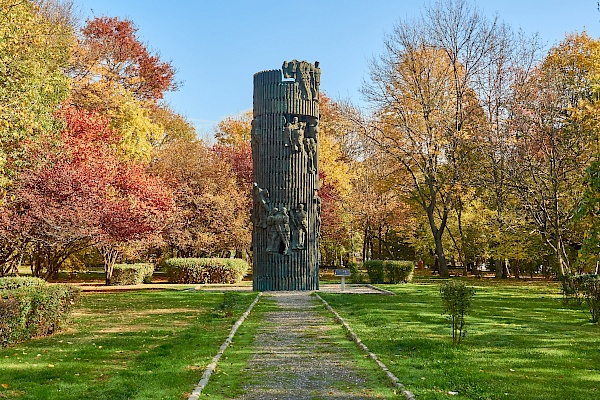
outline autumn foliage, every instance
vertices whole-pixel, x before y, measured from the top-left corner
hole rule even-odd
[[[5,207],[5,212],[10,212],[13,218],[22,222],[15,227],[20,231],[14,233],[35,247],[33,269],[34,275],[50,277],[56,274],[66,259],[81,250],[93,245],[110,246],[141,238],[160,229],[172,206],[172,196],[158,178],[150,176],[139,166],[122,161],[118,158],[114,148],[116,137],[105,118],[89,112],[69,108],[64,113],[66,128],[62,131],[58,149],[50,141],[41,151],[46,161],[37,168],[23,172],[17,181],[11,195],[16,200]]]

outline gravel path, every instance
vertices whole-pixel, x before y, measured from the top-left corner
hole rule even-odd
[[[265,322],[256,334],[253,351],[247,370],[249,377],[245,395],[241,399],[360,399],[385,398],[374,396],[369,388],[365,387],[367,381],[366,372],[358,370],[347,346],[353,346],[333,319],[322,315],[322,304],[305,292],[266,292],[264,300],[275,299],[277,304],[277,310],[265,313]]]

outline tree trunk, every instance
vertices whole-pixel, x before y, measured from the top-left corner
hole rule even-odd
[[[434,236],[435,244],[435,251],[438,258],[439,272],[440,276],[445,278],[449,278],[449,272],[446,261],[443,248],[441,233]]]
[[[118,250],[109,246],[100,246],[100,250],[103,256],[105,272],[105,283],[108,287],[111,283],[111,281],[115,263],[119,254]]]

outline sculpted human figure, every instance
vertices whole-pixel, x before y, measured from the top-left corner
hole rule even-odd
[[[267,218],[268,240],[267,253],[273,253],[277,252],[280,246],[280,236],[278,232],[278,217],[279,211],[277,207],[273,207]]]
[[[297,249],[304,249],[305,247],[306,236],[308,231],[308,216],[303,204],[299,203],[297,207],[294,214],[294,220],[297,231],[298,238],[297,239],[297,243],[295,247]]]
[[[311,174],[316,173],[316,169],[317,165],[316,166],[317,148],[316,141],[312,137],[308,137],[304,139],[305,154],[306,153],[308,157],[308,169]]]
[[[308,100],[318,98],[318,87],[316,91],[317,96],[314,95],[315,92],[312,87],[311,83],[315,81],[315,72],[313,66],[309,63],[305,61],[298,62],[297,60],[293,60],[290,62],[285,61],[282,67],[283,73],[285,78],[294,78],[299,87],[301,93],[301,97]],[[319,76],[316,79],[320,80]],[[318,73],[320,75],[320,69]]]
[[[253,184],[253,196],[254,200],[257,205],[259,210],[257,214],[253,216],[254,218],[254,222],[258,227],[265,228],[267,227],[267,217],[270,212],[270,202],[268,189],[261,189],[255,181]]]
[[[307,124],[307,128],[306,135],[307,137],[311,137],[315,139],[315,141],[318,141],[319,131],[319,122],[318,120],[314,120],[314,121]]]
[[[306,122],[300,122],[297,116],[294,116],[284,127],[284,134],[287,142],[286,147],[288,142],[294,152],[298,152],[299,151],[304,152],[303,142],[305,134],[306,126]]]
[[[284,127],[284,134],[286,141],[285,146],[292,146],[293,144],[293,132],[297,130],[299,126],[298,120],[299,121],[297,116],[294,116],[291,120],[286,123]]]
[[[315,60],[314,67],[310,66],[310,87],[312,94],[312,99],[314,100],[318,100],[319,98],[320,74],[321,72],[319,66],[319,62]]]
[[[251,135],[251,139],[254,145],[258,145],[258,144],[262,143],[262,133],[261,129],[262,129],[260,116],[256,116],[252,121]]]
[[[283,255],[290,255],[290,234],[291,233],[290,228],[289,222],[290,222],[288,213],[286,207],[283,207],[280,213],[277,218],[277,229],[280,239],[284,246]]]

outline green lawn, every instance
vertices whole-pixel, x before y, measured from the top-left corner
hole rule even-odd
[[[473,301],[472,309],[466,320],[468,334],[459,348],[452,345],[450,321],[442,315],[438,282],[397,285],[385,285],[386,289],[394,291],[396,296],[321,294],[341,314],[365,343],[419,399],[559,399],[584,400],[600,398],[600,326],[592,324],[584,306],[563,306],[557,284],[523,283],[469,280],[477,292]],[[459,392],[455,396],[448,392]]]
[[[247,308],[257,293],[237,293],[233,316],[224,318],[217,311],[223,300],[223,293],[213,292],[179,291],[141,292],[84,294],[81,306],[76,309],[71,322],[64,332],[43,339],[33,340],[0,351],[0,398],[19,399],[156,399],[174,399],[187,398],[199,380],[205,368],[227,336],[233,324]]]

